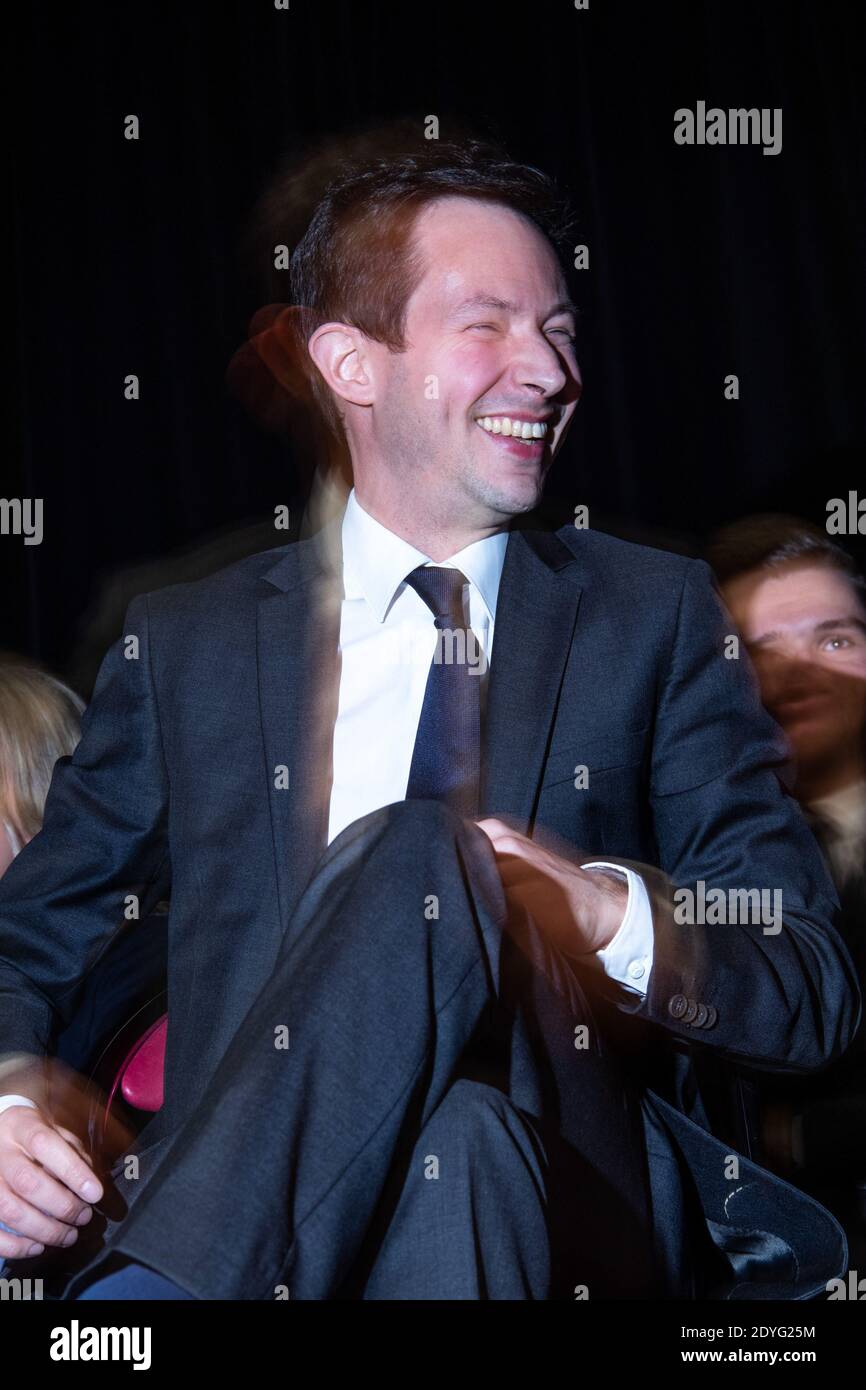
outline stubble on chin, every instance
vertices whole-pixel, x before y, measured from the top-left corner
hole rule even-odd
[[[469,490],[474,499],[489,511],[495,513],[504,519],[532,511],[539,503],[542,497],[547,474],[547,469],[543,474],[527,477],[524,481],[500,482],[488,476],[475,476],[469,480]]]

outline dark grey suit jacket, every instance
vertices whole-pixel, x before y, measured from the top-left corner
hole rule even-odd
[[[699,1108],[689,1115],[680,1057],[706,1051],[771,1069],[812,1072],[841,1055],[855,1031],[861,1005],[851,961],[833,925],[837,898],[808,828],[779,777],[787,754],[779,731],[760,706],[748,658],[725,659],[725,637],[733,630],[703,563],[565,526],[558,533],[516,528],[509,538],[499,594],[486,711],[482,810],[573,854],[612,857],[645,865],[654,905],[655,961],[644,1001],[607,987],[610,1039],[626,1052],[646,1127],[657,1222],[672,1273],[692,1292],[717,1285],[692,1275],[695,1219],[721,1254],[720,1296],[810,1296],[845,1266],[842,1232],[784,1184],[755,1169],[733,1187],[724,1170],[725,1147],[702,1127]],[[196,1104],[272,967],[290,916],[326,844],[332,730],[338,689],[339,523],[318,536],[250,557],[208,578],[141,596],[128,606],[124,637],[106,655],[76,754],[57,763],[40,832],[0,882],[0,1052],[44,1053],[54,1020],[74,1017],[81,979],[121,926],[126,895],[140,893],[144,917],[150,891],[170,865],[169,1008],[165,1105],[143,1132],[143,1172],[131,1202]],[[680,926],[672,910],[672,889],[701,880],[709,886],[782,890],[785,927],[771,936],[760,925]],[[290,794],[275,785],[280,766],[289,769]],[[577,765],[588,768],[588,786],[575,787]]]

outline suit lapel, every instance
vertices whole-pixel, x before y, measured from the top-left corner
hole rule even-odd
[[[339,686],[339,624],[342,593],[340,523],[339,517],[314,536],[290,545],[275,566],[262,577],[263,594],[257,604],[257,654],[260,709],[281,921],[284,932],[298,900],[326,846],[332,770],[332,740]],[[288,774],[288,788],[279,784],[285,780],[284,768]]]
[[[513,530],[509,537],[497,601],[494,640],[490,668],[482,752],[481,816],[508,815],[521,833],[529,833],[550,733],[580,603],[579,564],[573,552],[552,532]]]

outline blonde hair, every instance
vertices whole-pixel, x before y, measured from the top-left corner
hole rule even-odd
[[[8,821],[22,842],[29,840],[41,828],[44,806],[55,763],[59,757],[73,752],[80,738],[84,703],[77,694],[49,673],[4,656],[0,660],[0,816]]]

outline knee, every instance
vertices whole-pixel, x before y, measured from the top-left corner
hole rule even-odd
[[[411,798],[389,804],[383,810],[386,826],[409,827],[425,838],[443,835],[451,837],[462,831],[465,823],[464,818],[444,802],[431,799]]]
[[[460,858],[484,879],[491,872],[498,881],[495,852],[488,836],[473,819],[465,817],[448,805],[436,800],[415,798],[393,803],[372,815],[382,815],[381,832],[392,837],[392,841],[403,860],[411,854],[413,862],[435,862],[440,850],[450,863],[458,846]]]
[[[458,861],[470,867],[481,888],[489,881],[499,883],[495,854],[489,837],[472,820],[464,817],[445,803],[430,799],[412,799],[389,804],[370,813],[344,830],[339,840],[346,836],[347,844],[357,837],[361,840],[360,848],[366,860],[374,855],[399,869],[400,882],[415,873],[446,871]],[[339,843],[334,840],[332,851]]]
[[[416,949],[419,940],[428,941],[432,924],[436,936],[464,932],[468,943],[478,945],[475,923],[503,925],[508,907],[491,841],[479,827],[443,803],[433,800],[411,799],[380,807],[349,825],[331,842],[317,869],[311,889],[313,904],[332,891],[335,875],[349,875],[353,893],[359,894],[360,910],[371,916],[377,935],[391,937],[397,950]]]
[[[453,809],[441,802],[423,799],[411,799],[393,802],[373,810],[347,825],[329,846],[325,859],[332,858],[344,852],[356,854],[360,851],[365,857],[383,841],[398,843],[401,853],[406,847],[417,853],[419,847],[427,848],[464,832],[467,822]]]
[[[462,1077],[451,1085],[436,1110],[434,1118],[447,1123],[462,1131],[478,1133],[501,1122],[507,1113],[515,1107],[504,1093],[495,1087],[486,1083]]]
[[[542,1142],[527,1116],[515,1106],[503,1092],[488,1084],[461,1077],[451,1086],[435,1112],[427,1128],[428,1133],[446,1146],[457,1144],[474,1156],[500,1149],[505,1145],[510,1149],[517,1147],[533,1158],[540,1168],[546,1163]]]

